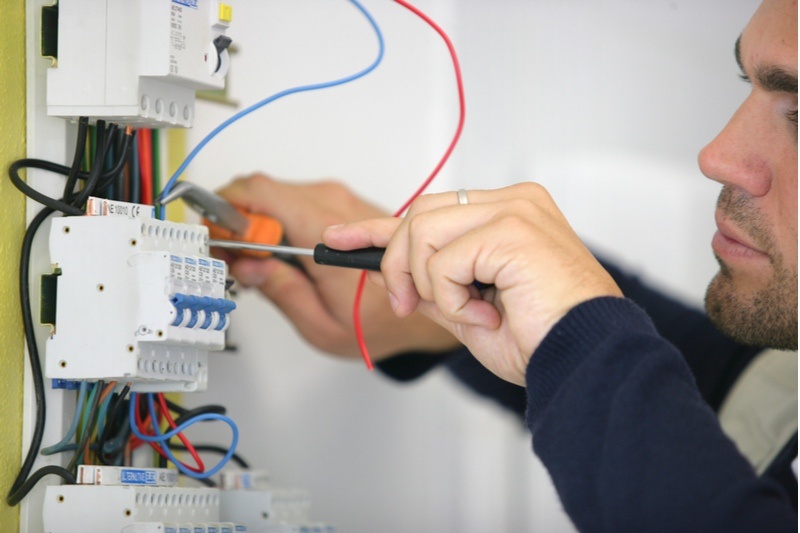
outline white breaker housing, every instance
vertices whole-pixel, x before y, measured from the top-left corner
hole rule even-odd
[[[49,115],[71,118],[86,116],[118,123],[151,127],[192,127],[194,115],[195,90],[222,90],[230,62],[227,48],[231,41],[225,34],[232,17],[231,4],[212,0],[59,0],[57,5],[58,15],[57,57],[52,68],[47,70],[47,106]]]
[[[132,383],[132,390],[146,392],[193,391],[206,389],[208,351],[224,349],[226,331],[235,304],[226,298],[227,264],[208,256],[208,229],[203,226],[177,223],[148,218],[130,218],[122,216],[82,216],[53,219],[50,237],[50,253],[55,273],[46,277],[55,282],[46,292],[43,287],[42,305],[55,309],[52,331],[46,347],[45,372],[48,378],[72,380],[115,380]]]

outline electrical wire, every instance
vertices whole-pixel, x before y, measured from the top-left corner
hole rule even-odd
[[[81,437],[81,440],[78,444],[76,452],[68,464],[66,470],[72,473],[76,472],[80,459],[84,454],[84,449],[87,445],[91,437],[92,431],[96,421],[100,400],[102,395],[100,391],[106,386],[104,380],[99,380],[96,384],[94,389],[95,393],[94,401],[92,402],[88,417],[88,423]]]
[[[25,481],[18,488],[11,491],[6,499],[8,506],[15,506],[23,499],[44,476],[53,474],[61,477],[69,484],[76,484],[76,478],[74,474],[60,466],[52,465],[42,467],[38,470]]]
[[[153,203],[156,204],[155,199],[156,192],[161,190],[161,157],[160,132],[157,128],[151,131],[152,157],[152,185]],[[156,208],[157,218],[160,218],[161,206],[157,204]]]
[[[98,438],[97,445],[98,456],[101,462],[105,463],[106,458],[106,454],[111,452],[106,452],[106,444],[108,436],[124,401],[124,399],[130,389],[131,383],[126,383],[126,384],[113,402],[109,409],[109,413],[106,424],[104,426]],[[124,432],[127,424],[123,423],[121,426]]]
[[[88,127],[88,117],[80,117],[78,123],[78,129],[76,145],[72,166],[66,180],[64,192],[63,196],[67,202],[71,202],[74,196],[74,189],[77,181],[81,163],[84,157]]]
[[[274,94],[248,107],[225,120],[202,139],[189,154],[165,185],[159,196],[158,203],[172,188],[190,163],[206,145],[213,138],[230,125],[243,117],[264,106],[288,95],[334,87],[345,84],[360,78],[373,71],[382,61],[384,54],[384,40],[380,29],[373,17],[357,0],[349,0],[362,14],[368,20],[376,35],[379,46],[378,54],[375,60],[366,68],[351,75],[331,81],[300,86],[284,90]],[[162,220],[165,210],[161,211]]]
[[[221,446],[204,444],[194,444],[194,448],[199,452],[210,452],[225,455],[229,450]],[[250,464],[240,455],[234,452],[231,456],[231,460],[239,465],[243,469],[250,469]],[[187,451],[185,446],[169,441],[167,443],[170,449],[181,451]]]
[[[33,384],[36,409],[33,435],[26,457],[15,480],[12,484],[6,499],[8,505],[15,505],[25,495],[19,496],[19,493],[29,476],[42,442],[46,413],[46,406],[42,371],[38,348],[35,336],[31,310],[29,278],[30,252],[36,232],[47,217],[55,211],[46,206],[33,219],[26,230],[23,240],[20,264],[20,302],[22,313],[25,338],[27,344]]]
[[[141,129],[138,136],[139,158],[139,162],[141,181],[141,194],[140,203],[152,205],[153,201],[153,176],[152,172],[153,168],[152,138],[150,129]]]
[[[33,168],[68,176],[73,172],[72,168],[48,161],[32,158],[23,158],[13,162],[9,167],[8,173],[12,182],[23,194],[54,211],[59,211],[67,215],[80,216],[84,214],[84,210],[76,206],[75,197],[70,202],[65,196],[58,200],[44,194],[27,184],[19,175],[19,171],[24,168]],[[117,176],[122,169],[130,141],[130,134],[127,130],[123,136],[124,141],[121,155],[111,169],[101,174],[97,189],[101,191],[113,182],[113,178]],[[74,174],[80,179],[87,180],[87,185],[81,190],[88,190],[86,196],[93,193],[92,189],[87,189],[88,181],[91,177],[91,172],[78,171]]]
[[[51,446],[43,448],[40,453],[43,455],[50,455],[61,452],[66,445],[71,441],[76,431],[85,399],[89,383],[85,381],[81,383],[75,409],[75,413],[70,426],[67,432],[61,441]]]
[[[463,129],[465,118],[465,101],[462,75],[459,61],[452,42],[444,30],[429,17],[421,11],[404,0],[396,0],[394,1],[412,12],[422,19],[438,33],[444,41],[450,54],[454,69],[459,101],[459,117],[456,130],[447,149],[433,170],[423,183],[399,209],[392,215],[397,217],[403,214],[409,206],[429,185],[438,174],[448,160],[460,138]],[[373,365],[365,340],[361,318],[361,303],[366,281],[367,274],[365,270],[360,276],[353,305],[353,318],[355,333],[359,348],[368,370],[373,370]]]
[[[205,465],[192,444],[182,432],[177,434],[177,435],[195,462],[198,471],[201,472],[205,471]],[[163,393],[158,393],[157,396],[162,413],[170,428],[175,429],[177,426],[171,415],[165,400]]]
[[[135,436],[145,442],[164,443],[193,424],[205,420],[221,420],[230,426],[232,431],[232,439],[230,448],[221,461],[209,471],[198,474],[184,468],[167,446],[162,446],[163,450],[181,472],[193,478],[207,478],[217,473],[231,458],[238,443],[239,436],[238,429],[234,421],[227,416],[210,413],[200,415],[184,423],[169,431],[162,433],[156,424],[152,425],[156,435],[147,435],[141,432],[135,423],[136,417],[136,393],[131,393],[131,400],[129,408],[130,427]],[[151,419],[157,416],[152,395],[148,395],[147,400]]]
[[[105,389],[100,399],[100,407],[97,419],[95,431],[97,438],[104,432],[109,408],[114,396],[113,392],[117,385],[117,381],[112,381]]]
[[[141,408],[136,408],[135,425],[142,433],[154,437],[156,428],[160,427],[161,420],[164,416],[162,412],[156,411],[155,415],[150,411],[143,421],[142,417]],[[161,460],[170,460],[170,456],[166,454],[160,443],[154,442],[148,442],[138,439],[131,439],[133,450],[146,442],[160,457],[159,464],[161,464]],[[197,474],[201,473],[206,469],[200,460],[198,466],[193,466],[180,462],[180,467],[177,462],[176,465],[179,469],[182,467]],[[151,395],[145,394],[141,399],[141,407],[147,410],[147,398]],[[148,428],[152,428],[153,432],[150,434]]]
[[[201,414],[214,413],[221,415],[225,415],[226,411],[225,407],[220,405],[207,405],[191,409],[187,409],[175,403],[164,397],[164,400],[169,410],[180,414],[175,420],[175,424],[179,425],[188,420]],[[166,467],[168,458],[165,454],[160,454],[159,461],[159,467]],[[182,448],[168,440],[167,442],[171,449],[185,450],[188,451],[185,446]],[[201,451],[195,444],[194,446],[196,450]],[[236,454],[233,457],[235,461]]]

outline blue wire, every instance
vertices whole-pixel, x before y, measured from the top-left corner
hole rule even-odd
[[[89,382],[83,381],[80,386],[78,398],[76,404],[76,410],[70,426],[67,432],[61,441],[51,446],[43,448],[40,453],[43,455],[50,455],[64,451],[69,442],[75,434],[81,414],[89,385]]]
[[[231,124],[250,113],[282,97],[297,93],[328,88],[348,83],[364,76],[372,71],[381,63],[384,53],[384,40],[380,29],[373,17],[357,0],[349,0],[367,19],[376,33],[379,45],[378,55],[371,65],[359,72],[333,81],[300,86],[281,91],[258,102],[235,114],[220,124],[198,143],[165,185],[159,196],[159,199],[164,197],[171,189],[179,177],[185,170],[189,164],[210,140]],[[160,218],[164,219],[166,209],[161,209]]]
[[[85,432],[89,424],[88,416],[89,412],[84,412],[81,416],[80,426],[81,432],[80,430],[81,436]],[[95,397],[99,392],[99,387],[97,382],[95,382],[87,400],[88,406],[93,405]]]
[[[181,472],[190,477],[197,479],[205,479],[217,473],[232,457],[238,444],[238,428],[233,420],[226,416],[213,413],[206,413],[193,417],[175,428],[162,434],[156,422],[157,416],[152,393],[147,395],[148,405],[156,436],[142,434],[136,426],[135,417],[135,412],[138,394],[131,392],[129,402],[129,418],[132,431],[138,438],[147,442],[158,442],[167,456]],[[219,420],[228,424],[232,431],[232,441],[229,450],[218,464],[212,469],[202,473],[196,473],[189,470],[177,459],[166,444],[168,440],[195,423],[204,420]]]

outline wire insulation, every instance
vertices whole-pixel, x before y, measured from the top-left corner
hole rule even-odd
[[[429,17],[421,11],[404,0],[396,0],[394,1],[412,12],[422,19],[436,31],[444,41],[450,54],[454,69],[459,101],[459,117],[456,130],[447,149],[433,170],[423,183],[399,209],[392,215],[399,218],[419,195],[423,193],[447,162],[460,138],[465,123],[465,100],[462,74],[460,65],[454,45],[444,30]],[[353,305],[353,319],[356,338],[364,361],[368,370],[373,370],[373,365],[364,336],[363,327],[361,319],[361,305],[367,274],[365,270],[360,276]]]
[[[362,70],[350,75],[331,81],[300,86],[284,90],[274,94],[248,107],[225,120],[202,139],[173,174],[164,187],[159,196],[159,200],[169,192],[190,163],[210,141],[231,124],[262,107],[283,97],[298,93],[329,88],[345,84],[360,78],[372,72],[382,61],[384,54],[384,40],[381,30],[372,16],[357,0],[349,0],[363,15],[371,25],[377,37],[379,48],[377,56],[371,64]]]
[[[159,429],[157,424],[152,425],[155,435],[147,435],[140,431],[136,424],[137,412],[136,405],[137,393],[131,393],[131,400],[129,408],[130,426],[135,436],[145,442],[162,444],[162,450],[182,473],[197,479],[207,478],[217,473],[231,458],[238,444],[239,435],[238,428],[233,420],[227,416],[210,413],[200,415],[179,425],[175,428],[163,433]],[[219,463],[210,470],[202,473],[196,473],[185,467],[174,455],[164,443],[197,422],[205,420],[219,420],[229,425],[232,431],[232,439],[230,448]],[[149,417],[154,420],[157,416],[155,405],[152,395],[147,395],[147,402],[149,410]]]

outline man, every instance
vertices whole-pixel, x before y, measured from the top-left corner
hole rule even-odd
[[[700,153],[700,166],[706,176],[723,184],[716,214],[718,231],[711,244],[721,266],[707,293],[708,316],[736,343],[714,331],[704,316],[670,301],[596,259],[577,238],[543,187],[526,183],[494,191],[469,191],[466,206],[452,192],[421,197],[403,219],[379,218],[328,228],[322,238],[331,248],[350,249],[373,245],[387,247],[381,274],[371,276],[388,291],[390,306],[399,317],[411,317],[400,335],[379,294],[372,292],[368,301],[373,347],[385,371],[400,379],[411,378],[442,363],[474,389],[523,414],[534,435],[534,447],[551,474],[568,514],[580,529],[618,531],[770,531],[797,530],[796,478],[787,480],[784,472],[796,454],[796,402],[794,436],[759,476],[724,432],[712,408],[724,408],[757,352],[741,344],[797,350],[797,5],[789,0],[766,0],[751,19],[736,45],[736,57],[753,90],[720,135]],[[309,277],[274,260],[261,263],[235,261],[232,271],[246,281],[258,273],[261,290],[275,301],[310,341],[332,352],[353,355],[344,310],[335,293],[349,289],[326,274],[308,265]],[[295,189],[259,177],[234,183],[222,193],[237,204],[283,218],[294,244],[314,243],[323,225],[376,215],[375,210],[330,184]],[[341,202],[325,201],[357,212],[352,218],[320,212],[293,226],[291,216],[259,199],[259,191],[297,207],[296,199],[314,194],[314,187],[339,191]],[[472,285],[475,280],[492,285],[481,293]],[[432,328],[420,314],[432,318],[443,330]],[[409,335],[409,328],[428,334]]]

